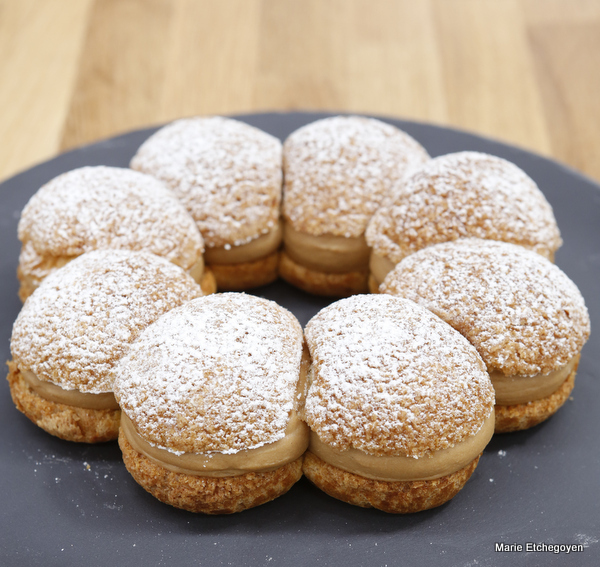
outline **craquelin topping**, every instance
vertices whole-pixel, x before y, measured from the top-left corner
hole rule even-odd
[[[131,168],[153,175],[167,184],[184,204],[196,222],[204,238],[207,247],[237,246],[245,244],[275,228],[279,217],[282,185],[281,154],[281,142],[273,136],[239,121],[220,117],[196,117],[176,121],[162,128],[143,143],[131,162]]]
[[[128,350],[130,345],[146,327],[168,310],[189,300],[202,295],[202,290],[187,273],[167,260],[149,253],[120,250],[99,250],[84,254],[46,278],[35,292],[29,297],[14,324],[11,341],[11,349],[14,360],[22,370],[31,370],[38,379],[51,382],[65,389],[76,389],[85,393],[104,393],[112,390],[115,364]]]
[[[402,296],[412,300],[427,308],[451,325],[469,340],[478,350],[490,371],[495,370],[508,375],[525,375],[546,374],[564,365],[581,350],[590,333],[590,320],[583,298],[576,285],[556,266],[541,256],[519,246],[506,243],[475,239],[464,239],[427,248],[404,259],[388,275],[380,288],[380,292]]]
[[[133,423],[138,433],[151,444],[175,452],[208,453],[213,452],[230,453],[256,448],[283,438],[292,411],[302,403],[297,390],[300,373],[303,339],[301,326],[290,312],[271,301],[240,293],[227,293],[203,297],[171,311],[143,333],[119,366],[115,389],[115,395],[122,409]]]
[[[341,450],[355,448],[372,455],[420,457],[454,445],[477,433],[494,408],[494,392],[484,364],[477,352],[462,336],[432,313],[408,300],[387,295],[358,295],[337,302],[319,312],[306,326],[305,334],[312,358],[312,379],[305,406],[305,417],[308,424],[323,442]]]
[[[52,263],[47,257],[61,258],[77,256],[91,250],[107,248],[137,250],[144,250],[164,257],[187,270],[196,262],[203,251],[204,243],[190,216],[182,205],[162,183],[154,178],[128,169],[102,166],[76,169],[54,178],[35,193],[23,210],[18,227],[18,235],[23,244],[20,260],[21,271],[36,277],[44,277],[54,270],[44,267]]]
[[[370,218],[393,188],[403,177],[411,166],[424,162],[430,157],[417,141],[397,128],[378,120],[353,116],[347,117],[339,116],[313,122],[293,132],[284,143],[284,191],[283,216],[295,230],[318,236],[326,234],[335,236],[358,237],[362,235]]]
[[[424,164],[401,184],[388,202],[375,213],[367,229],[366,238],[375,253],[397,263],[408,255],[430,245],[466,237],[473,237],[510,242],[529,248],[550,259],[562,243],[552,208],[533,180],[515,165],[501,158],[476,152],[461,152],[437,157]]]

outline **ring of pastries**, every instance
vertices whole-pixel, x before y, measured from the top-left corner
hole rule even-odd
[[[408,300],[388,295],[357,295],[332,304],[319,312],[306,326],[305,334],[311,358],[309,385],[303,416],[312,431],[304,473],[314,484],[336,498],[360,506],[380,508],[388,512],[403,513],[420,511],[446,502],[460,490],[475,468],[480,455],[492,436],[494,424],[494,391],[482,359],[466,339],[429,311]]]
[[[115,395],[122,409],[120,442],[126,467],[138,483],[161,501],[190,511],[217,514],[236,512],[264,503],[286,492],[301,476],[301,464],[308,442],[308,427],[297,415],[303,401],[305,363],[303,359],[303,336],[301,326],[291,313],[273,302],[244,294],[228,293],[199,298],[167,313],[143,333],[120,363],[115,384]]]
[[[410,299],[429,309],[467,338],[476,348],[486,365],[496,392],[496,432],[506,432],[531,427],[545,420],[562,406],[572,389],[581,350],[590,334],[589,315],[583,298],[576,285],[556,266],[540,255],[514,244],[478,239],[465,239],[431,246],[405,258],[388,274],[380,288],[380,292]]]
[[[417,141],[398,129],[375,119],[347,116],[318,120],[290,134],[283,147],[276,138],[238,121],[219,117],[181,119],[159,130],[140,147],[128,170],[101,166],[80,168],[55,178],[39,190],[24,208],[18,230],[22,246],[18,270],[23,308],[13,328],[8,380],[15,406],[41,428],[63,439],[90,443],[118,438],[126,468],[143,488],[165,503],[190,511],[217,514],[238,512],[272,500],[290,489],[303,474],[328,495],[355,505],[406,514],[442,505],[458,494],[473,472],[492,433],[527,429],[550,417],[571,395],[581,350],[590,332],[589,316],[579,290],[551,261],[562,241],[551,208],[533,181],[515,165],[493,156],[467,151],[431,159]],[[352,298],[329,305],[308,323],[305,334],[293,315],[273,302],[237,293],[200,297],[219,290],[243,290],[267,284],[279,277],[311,294]]]
[[[236,120],[219,117],[196,117],[176,121],[160,129],[140,146],[130,165],[133,169],[149,174],[161,180],[177,195],[196,222],[206,245],[205,258],[207,265],[214,271],[218,289],[222,291],[243,290],[273,281],[277,278],[277,261],[259,262],[269,256],[277,254],[281,240],[281,228],[279,224],[282,178],[281,159],[281,142],[276,138],[258,129]],[[235,280],[238,273],[242,281]]]
[[[339,116],[313,122],[295,131],[286,139],[283,149],[284,195],[282,208],[285,258],[280,265],[280,274],[282,278],[309,292],[322,295],[343,296],[367,291],[368,265],[369,252],[364,236],[368,221],[410,168],[427,160],[429,156],[419,143],[401,130],[378,120],[354,116]]]
[[[184,270],[165,259],[150,253],[125,250],[98,250],[83,254],[48,276],[26,301],[14,325],[11,340],[12,359],[8,379],[13,400],[18,409],[45,431],[66,440],[92,443],[117,439],[121,412],[112,393],[115,366],[141,331],[170,309],[202,294],[201,288]]]
[[[458,152],[431,159],[413,172],[398,189],[387,204],[373,215],[366,232],[366,240],[372,251],[370,262],[371,291],[375,292],[389,271],[406,256],[433,244],[469,237],[510,242],[533,250],[551,260],[562,242],[552,208],[533,180],[514,164],[495,156],[476,152]]]
[[[144,250],[165,258],[189,272],[203,287],[206,294],[214,292],[214,277],[203,267],[203,240],[192,219],[178,199],[158,179],[124,168],[98,166],[75,169],[52,179],[34,194],[22,212],[18,227],[18,235],[22,245],[17,274],[21,284],[19,294],[23,302],[35,290],[44,278],[74,258],[91,250],[107,248],[113,249]]]

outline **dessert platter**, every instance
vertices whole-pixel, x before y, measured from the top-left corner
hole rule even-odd
[[[597,565],[600,558],[600,425],[596,322],[600,314],[600,187],[573,170],[520,149],[452,129],[385,118],[349,120],[321,113],[270,113],[234,117],[264,132],[250,135],[263,156],[257,162],[244,125],[219,118],[136,131],[71,151],[22,173],[0,184],[2,355],[10,367],[1,394],[0,474],[4,497],[0,558],[1,565],[205,564],[210,565],[397,565],[511,565],[567,565]],[[128,197],[112,211],[81,204],[98,202],[97,186],[108,187],[123,175]],[[214,141],[196,156],[176,150],[192,128]],[[243,184],[223,200],[219,187],[232,186],[245,176],[267,188],[263,194],[249,193]],[[279,219],[280,143],[285,140],[283,221]],[[387,200],[397,175],[415,186]],[[235,161],[218,149],[221,136],[235,141]],[[451,202],[466,211],[461,228],[451,218]],[[367,151],[354,150],[361,132],[368,132]],[[544,544],[533,551],[499,552],[528,544]],[[202,173],[216,162],[225,164],[209,179]],[[130,208],[133,202],[147,203],[148,216]],[[344,143],[323,143],[334,129]],[[195,182],[210,188],[204,197],[193,192]],[[365,200],[356,178],[376,197]],[[71,189],[84,179],[88,187],[79,195]],[[478,192],[491,179],[498,192]],[[164,184],[176,194],[190,215],[164,189]],[[187,227],[194,219],[202,235]],[[204,379],[190,381],[200,367]],[[247,294],[212,294],[243,289]],[[564,547],[576,545],[576,559]],[[316,156],[320,167],[305,167]]]

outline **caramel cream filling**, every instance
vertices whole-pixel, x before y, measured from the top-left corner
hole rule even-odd
[[[276,227],[269,232],[260,236],[248,243],[238,246],[229,245],[222,247],[206,248],[204,255],[205,259],[208,264],[236,264],[250,262],[269,255],[278,249],[282,240],[282,236],[283,228],[279,220]]]
[[[304,422],[300,420],[295,411],[292,411],[283,439],[252,449],[244,450],[231,454],[215,452],[207,453],[186,453],[178,454],[165,449],[152,446],[139,435],[130,419],[122,411],[121,420],[121,427],[127,439],[134,449],[161,466],[175,472],[196,476],[215,477],[226,477],[237,476],[251,472],[262,472],[276,469],[297,459],[304,454],[309,442],[309,428]]]
[[[188,274],[193,278],[196,283],[200,284],[204,273],[204,260],[201,254],[198,259],[192,266],[188,271]]]
[[[311,432],[309,450],[318,457],[331,465],[349,472],[371,479],[387,481],[407,481],[430,480],[442,477],[455,472],[463,468],[476,458],[488,444],[494,432],[495,424],[495,416],[493,410],[477,434],[450,448],[439,450],[430,455],[417,458],[402,456],[375,456],[369,455],[361,450],[353,448],[343,451],[334,448],[322,442],[316,433]]]
[[[372,252],[370,256],[369,265],[370,271],[378,286],[382,283],[389,272],[393,270],[396,264],[387,258]]]
[[[84,393],[77,390],[66,390],[57,385],[47,381],[39,380],[32,371],[18,369],[26,382],[36,394],[47,400],[75,407],[100,410],[103,409],[120,409],[117,403],[113,393],[109,392],[96,394],[92,393]]]
[[[286,253],[294,262],[312,270],[328,273],[342,273],[368,270],[369,249],[364,236],[347,238],[342,236],[336,236],[326,235],[316,236],[297,231],[291,227],[288,223],[284,223],[283,238]]]
[[[553,393],[564,383],[578,363],[579,354],[571,359],[566,365],[554,371],[547,374],[537,374],[533,376],[506,375],[497,371],[489,371],[490,377],[495,390],[497,405],[509,405],[525,403],[548,397]]]

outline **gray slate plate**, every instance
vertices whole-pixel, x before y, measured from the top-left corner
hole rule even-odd
[[[404,517],[352,507],[326,496],[303,479],[288,494],[269,504],[231,517],[204,517],[180,511],[158,502],[135,483],[124,468],[116,442],[88,447],[59,440],[38,429],[13,407],[7,383],[0,383],[0,478],[2,500],[0,511],[0,566],[143,565],[330,565],[351,566],[434,565],[446,566],[547,565],[600,566],[600,334],[593,323],[600,321],[600,191],[597,185],[572,170],[522,150],[459,131],[409,122],[385,119],[413,135],[434,155],[463,150],[485,151],[515,162],[537,182],[553,206],[565,242],[555,261],[580,287],[591,313],[593,333],[583,352],[573,396],[553,418],[529,431],[493,438],[466,488],[451,501],[438,509]],[[38,187],[62,172],[85,165],[126,166],[139,144],[155,130],[145,129],[74,150],[17,175],[0,185],[0,310],[0,360],[10,359],[9,342],[12,324],[20,309],[15,273],[20,246],[15,233],[20,211]],[[329,301],[304,294],[280,281],[255,292],[280,303],[295,312],[303,325]],[[238,117],[283,139],[297,127],[327,115],[297,113],[245,115]],[[583,553],[557,554],[547,552],[495,553],[495,542],[511,543],[584,544]]]

